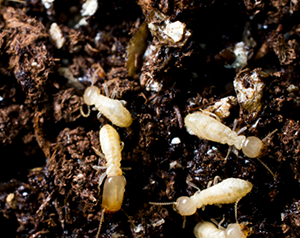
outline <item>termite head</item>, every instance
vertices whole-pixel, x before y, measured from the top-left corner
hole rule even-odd
[[[181,196],[175,201],[177,202],[167,202],[163,203],[157,202],[149,202],[149,204],[154,205],[173,205],[173,209],[182,216],[188,216],[192,215],[196,212],[197,208],[197,207],[191,198],[186,196]]]
[[[197,208],[195,204],[191,198],[186,196],[180,196],[173,205],[173,209],[181,215],[184,216],[188,216],[192,215],[196,212]]]
[[[102,202],[102,206],[105,210],[105,212],[115,212],[121,209],[122,204],[123,200],[126,182],[126,180],[124,176],[108,176],[104,184]]]
[[[242,150],[245,155],[250,158],[257,158],[261,156],[263,154],[264,148],[265,147],[263,143],[259,138],[254,136],[251,136],[246,138],[243,144]]]
[[[93,97],[94,99],[96,95],[100,94],[100,89],[98,87],[94,86],[89,86],[91,87],[87,87],[85,90],[83,97],[84,102],[88,105],[92,105],[94,104],[93,101]]]
[[[249,233],[249,228],[245,225],[237,223],[231,223],[233,224],[229,224],[225,231],[225,238],[244,238],[248,237]]]

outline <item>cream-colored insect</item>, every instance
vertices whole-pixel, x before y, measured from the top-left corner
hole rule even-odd
[[[126,182],[124,176],[122,176],[122,171],[120,167],[121,155],[122,147],[120,141],[119,135],[113,127],[109,125],[106,125],[101,128],[99,133],[100,139],[101,148],[104,154],[106,161],[106,171],[101,176],[99,180],[99,187],[107,175],[107,178],[104,184],[102,200],[102,213],[99,226],[97,238],[99,235],[104,213],[115,212],[121,209],[122,204],[123,200]],[[93,166],[96,169],[103,169],[103,167]],[[102,155],[95,150],[97,154]]]
[[[115,125],[121,127],[128,127],[130,126],[132,122],[132,118],[130,113],[124,106],[120,100],[110,98],[100,94],[100,89],[97,87],[92,85],[88,87],[87,87],[84,93],[83,98],[84,101],[88,106],[95,105],[95,108],[107,118]],[[90,114],[84,114],[81,110],[81,114],[84,116],[88,116]],[[94,82],[94,78],[93,76],[93,80]],[[97,72],[96,70],[95,73]]]
[[[252,136],[246,138],[244,135],[239,135],[234,131],[217,120],[203,112],[199,111],[187,115],[185,118],[185,125],[189,133],[197,135],[200,138],[205,139],[223,144],[227,144],[230,146],[235,146],[235,148],[239,150],[241,149],[246,156],[250,158],[255,158],[259,157],[262,153],[264,149],[264,145],[262,141],[258,137]]]
[[[194,234],[196,238],[245,238],[249,235],[249,231],[248,227],[242,224],[236,223],[232,223],[228,225],[226,229],[220,226],[219,228],[214,225],[213,223],[206,221],[202,221],[197,224],[194,229]]]
[[[225,220],[225,216],[219,223],[214,219],[210,219],[213,223],[206,221],[199,222],[195,227],[194,230],[194,235],[198,238],[244,238],[248,237],[249,233],[249,228],[244,224],[242,224],[238,223],[237,218],[237,205],[240,199],[238,199],[235,204],[235,217],[236,223],[232,223],[228,225],[226,229],[225,228],[221,226],[222,222]]]
[[[174,210],[178,212],[180,215],[185,216],[193,215],[196,212],[197,208],[200,208],[206,205],[214,205],[235,203],[238,200],[243,197],[250,192],[253,186],[251,182],[242,179],[236,178],[228,178],[213,186],[208,188],[201,191],[200,190],[190,197],[184,196],[179,197],[176,202],[168,203],[149,203],[155,205],[159,205],[174,204]]]

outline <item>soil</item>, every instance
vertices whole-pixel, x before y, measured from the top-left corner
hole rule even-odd
[[[225,204],[221,206],[207,206],[185,219],[169,206],[152,205],[148,202],[172,202],[181,196],[191,196],[196,191],[187,180],[203,190],[217,175],[224,179],[232,177],[248,180],[253,184],[253,190],[238,202],[237,209],[237,222],[247,224],[251,237],[284,237],[295,238],[300,236],[300,142],[299,138],[300,76],[299,44],[300,40],[300,16],[298,0],[242,1],[131,0],[99,1],[95,13],[85,17],[86,25],[78,25],[83,13],[82,9],[84,1],[46,1],[29,0],[22,2],[2,1],[0,12],[0,138],[1,142],[0,191],[0,221],[3,233],[8,237],[96,237],[101,214],[102,186],[98,189],[98,181],[104,170],[96,171],[92,165],[105,165],[105,160],[98,157],[92,147],[100,150],[99,130],[102,125],[112,123],[104,116],[97,116],[98,110],[91,110],[89,117],[82,116],[81,109],[86,113],[88,109],[82,98],[85,88],[92,84],[98,87],[102,94],[126,101],[126,106],[133,118],[133,124],[127,128],[115,127],[124,143],[121,165],[127,182],[122,209],[115,213],[105,213],[99,237],[194,237],[193,230],[198,221],[214,219],[220,222],[224,216],[223,226],[236,222],[234,204]],[[216,113],[223,124],[236,130],[246,127],[244,136],[256,136],[264,140],[265,150],[259,160],[246,157],[241,151],[231,150],[226,160],[228,145],[202,139],[188,133],[184,124],[185,116],[200,109]],[[56,41],[49,31],[53,23],[57,23],[65,43],[61,47],[57,46]],[[225,112],[219,110],[218,101],[227,96],[238,97],[238,103],[231,102]],[[235,89],[234,80],[240,84],[240,97]],[[253,91],[253,95],[245,96],[248,89]],[[150,46],[152,50],[145,54],[145,49]],[[237,46],[241,47],[237,54]]]

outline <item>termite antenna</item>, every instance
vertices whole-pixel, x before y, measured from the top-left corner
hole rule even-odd
[[[87,117],[89,116],[91,111],[90,106],[91,105],[87,105],[88,111],[87,113],[84,112],[82,108],[82,106],[80,106],[80,112],[83,117]],[[99,67],[98,67],[93,74],[92,79],[91,86],[95,85],[94,84],[95,79],[96,75],[101,68]]]
[[[276,177],[275,175],[271,170],[263,161],[258,158],[255,158],[271,173],[271,174],[273,177],[275,181]]]
[[[101,214],[99,225],[99,227],[97,233],[96,238],[99,238],[100,233],[102,225],[102,224],[104,217],[105,208],[103,208]]]
[[[238,223],[237,216],[237,207],[238,203],[241,199],[243,197],[241,197],[235,202],[234,206],[235,214],[235,219],[236,223]]]
[[[177,203],[175,202],[161,202],[163,203],[157,202],[149,202],[150,205],[159,205],[157,206],[162,205],[173,205]]]

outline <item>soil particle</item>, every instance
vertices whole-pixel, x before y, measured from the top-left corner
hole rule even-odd
[[[99,127],[111,122],[92,108],[89,117],[82,117],[81,108],[86,112],[87,106],[83,104],[82,95],[86,87],[93,85],[99,88],[101,94],[122,101],[133,117],[133,124],[128,128],[116,128],[124,145],[121,164],[126,183],[122,210],[115,213],[105,213],[99,237],[194,237],[193,230],[198,221],[214,219],[220,222],[225,216],[224,227],[236,221],[234,203],[221,206],[206,206],[204,210],[200,209],[192,216],[187,217],[183,228],[184,219],[169,206],[150,205],[149,202],[174,202],[178,197],[194,195],[197,186],[202,191],[217,175],[224,179],[231,177],[244,179],[253,183],[253,190],[237,204],[237,222],[245,222],[250,229],[250,237],[299,237],[299,182],[300,178],[299,135],[300,78],[299,63],[299,0],[259,1],[179,1],[156,0],[100,1],[92,16],[86,17],[87,25],[79,25],[83,1],[55,1],[49,3],[34,1],[24,3],[3,1],[0,11],[0,136],[2,153],[0,171],[0,221],[7,237],[96,237],[101,216],[102,186],[98,186],[99,179],[105,170],[94,170],[93,165],[105,166],[106,161],[95,153],[95,149],[101,151],[99,136]],[[240,80],[244,92],[254,85],[249,78],[254,72],[264,85],[249,104],[235,103],[226,106],[226,116],[221,118],[221,122],[237,131],[245,127],[244,136],[258,136],[265,143],[265,150],[260,159],[269,169],[257,160],[248,158],[240,151],[233,148],[228,154],[228,146],[202,139],[188,133],[184,125],[184,119],[187,114],[199,110],[218,110],[221,99],[237,97],[233,82],[235,78]],[[49,36],[49,29],[54,22],[58,24],[65,42],[58,50]],[[235,49],[236,45],[244,45],[245,55],[237,55]],[[239,57],[243,58],[243,63],[236,67],[231,67]]]

